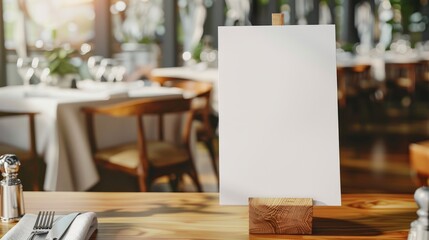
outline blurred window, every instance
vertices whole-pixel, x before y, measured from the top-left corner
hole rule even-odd
[[[3,0],[3,4],[5,33],[5,47],[8,49],[16,49],[20,39],[23,39],[24,32],[27,39],[27,45],[31,48],[47,48],[65,43],[78,46],[93,39],[94,35],[94,22],[95,16],[93,0]]]

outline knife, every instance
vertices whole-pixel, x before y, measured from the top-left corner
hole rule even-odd
[[[52,228],[47,235],[48,236],[44,239],[47,240],[58,240],[62,237],[74,220],[80,213],[78,212],[76,213],[72,213],[65,216],[60,219],[55,223],[54,224]]]

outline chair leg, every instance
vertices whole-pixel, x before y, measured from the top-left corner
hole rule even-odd
[[[203,190],[200,182],[198,178],[197,171],[196,173],[195,167],[192,167],[191,171],[188,172],[188,174],[196,187],[198,192],[203,192]]]
[[[211,158],[212,164],[213,169],[218,182],[219,184],[219,173],[218,169],[216,156],[213,144],[212,139],[207,139],[209,140],[205,140],[204,143],[206,146],[209,152]]]
[[[33,191],[40,191],[40,173],[39,169],[41,169],[40,164],[41,162],[38,156],[37,156],[32,160],[34,161],[33,168],[34,172],[33,173]]]
[[[142,192],[147,192],[149,188],[149,181],[147,181],[147,180],[144,176],[140,175],[138,177],[138,181],[141,193]]]
[[[172,191],[177,192],[178,192],[178,187],[180,179],[179,175],[177,174],[172,174],[170,175],[169,176],[169,183],[172,190]]]

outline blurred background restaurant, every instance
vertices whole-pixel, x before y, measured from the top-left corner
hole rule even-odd
[[[198,145],[196,161],[198,175],[204,191],[217,191],[217,169],[218,147],[217,126],[218,120],[216,88],[217,80],[217,68],[218,26],[271,25],[271,13],[284,13],[284,25],[335,24],[337,53],[338,105],[340,136],[341,178],[343,193],[381,192],[394,193],[413,193],[419,181],[420,172],[411,163],[411,144],[417,143],[419,158],[429,158],[429,150],[424,141],[429,139],[429,0],[423,0],[1,0],[0,19],[0,80],[1,88],[24,85],[55,85],[55,80],[51,76],[53,71],[73,73],[74,84],[87,81],[132,83],[140,81],[145,86],[164,83],[156,80],[162,78],[182,78],[194,81],[210,82],[213,86],[209,116],[209,122],[212,134],[208,144]],[[96,185],[82,190],[103,191],[140,191],[136,180],[114,172],[100,173],[101,177]],[[165,179],[149,190],[156,191],[171,191]],[[32,171],[23,172],[24,186],[30,190]],[[181,189],[195,191],[188,177]],[[41,165],[40,175],[43,180],[45,166]],[[46,154],[40,151],[36,154],[42,160]],[[249,58],[257,58],[252,52],[249,48]],[[264,89],[264,79],[258,83]],[[43,135],[40,129],[36,134]],[[429,163],[426,168],[429,173]]]

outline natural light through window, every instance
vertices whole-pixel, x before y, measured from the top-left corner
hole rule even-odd
[[[90,41],[94,36],[94,24],[95,14],[92,0],[26,0],[22,1],[10,0],[4,0],[4,12],[6,48],[11,49],[16,48],[16,39],[22,38],[24,34],[27,40],[27,45],[31,47],[42,48],[55,46],[64,43],[69,43],[73,45],[78,45]]]

